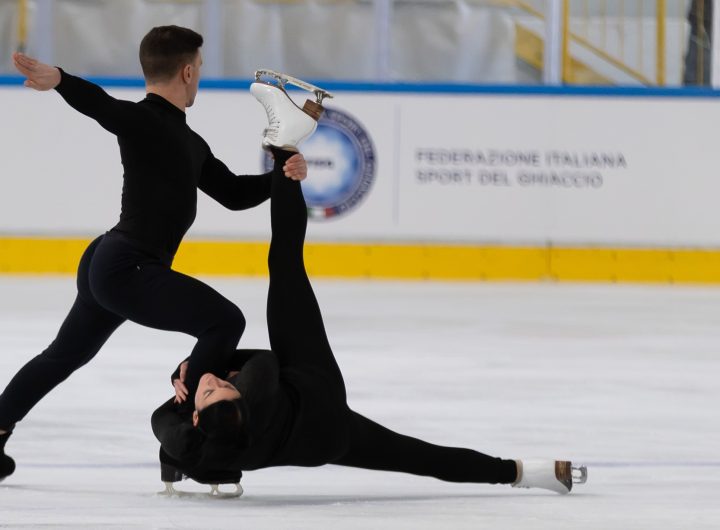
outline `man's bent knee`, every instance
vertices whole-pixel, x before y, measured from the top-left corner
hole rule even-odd
[[[233,336],[237,336],[238,342],[244,331],[246,326],[246,320],[241,310],[233,304],[229,304],[216,327],[222,329],[222,332]]]

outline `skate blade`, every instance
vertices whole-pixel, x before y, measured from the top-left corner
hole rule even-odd
[[[587,481],[587,468],[584,464],[579,466],[572,466],[571,475],[572,473],[572,480],[573,484],[585,484]]]
[[[317,99],[317,104],[322,104],[323,98],[334,98],[333,94],[321,88],[294,77],[268,69],[255,70],[255,80],[260,82],[262,77],[267,77],[275,79],[278,83],[280,87],[284,89],[284,84],[289,84],[305,90],[314,93]]]
[[[239,498],[245,492],[239,483],[232,484],[235,486],[235,491],[225,492],[219,490],[219,484],[210,485],[210,492],[189,492],[175,489],[175,488],[172,482],[165,482],[165,490],[157,493],[158,496],[185,498],[211,498],[222,499]]]

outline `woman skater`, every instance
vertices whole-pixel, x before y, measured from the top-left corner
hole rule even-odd
[[[188,396],[183,384],[183,364],[172,376],[177,395],[156,410],[152,418],[153,431],[160,442],[163,480],[173,482],[185,476],[210,484],[238,482],[244,471],[283,465],[312,466],[331,464],[377,470],[403,472],[454,482],[509,484],[519,487],[540,487],[567,494],[573,486],[573,469],[569,461],[525,461],[495,458],[469,449],[442,447],[396,433],[351,410],[348,406],[343,378],[327,339],[320,311],[304,267],[303,248],[307,222],[306,207],[299,183],[283,176],[284,163],[292,153],[273,148],[275,164],[271,177],[271,214],[272,238],[268,257],[270,280],[267,307],[267,319],[271,350],[239,350],[227,368],[226,380],[207,373],[202,376],[195,396]]]

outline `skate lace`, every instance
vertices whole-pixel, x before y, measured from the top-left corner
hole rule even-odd
[[[266,102],[263,101],[262,103],[266,111],[268,119],[268,127],[264,129],[263,134],[264,137],[270,140],[277,140],[278,135],[279,133],[280,121],[276,115],[274,110],[272,106]]]

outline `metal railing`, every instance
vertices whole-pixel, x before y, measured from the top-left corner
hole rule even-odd
[[[573,57],[578,56],[596,65],[617,70],[632,80],[647,85],[666,85],[668,81],[667,74],[668,57],[680,61],[684,53],[687,36],[685,20],[689,0],[562,0],[562,82],[574,83]],[[504,4],[515,8],[545,22],[547,0],[498,0]],[[668,47],[668,16],[679,22],[673,26],[673,42],[682,44],[677,47]]]
[[[601,29],[599,37],[592,37],[590,27],[589,0],[564,0],[566,8],[566,30],[575,42],[593,52],[599,57],[644,84],[666,85],[667,79],[667,21],[668,11],[667,0],[654,0],[649,3],[644,0],[619,0],[615,2],[617,13],[610,13],[608,0],[596,0],[594,3],[599,12],[596,16]],[[648,55],[645,48],[654,46],[654,75],[646,63]],[[630,34],[635,37],[634,51],[627,43]],[[580,16],[572,18],[573,6]],[[611,43],[611,33],[616,39]],[[648,8],[654,4],[654,11]]]

